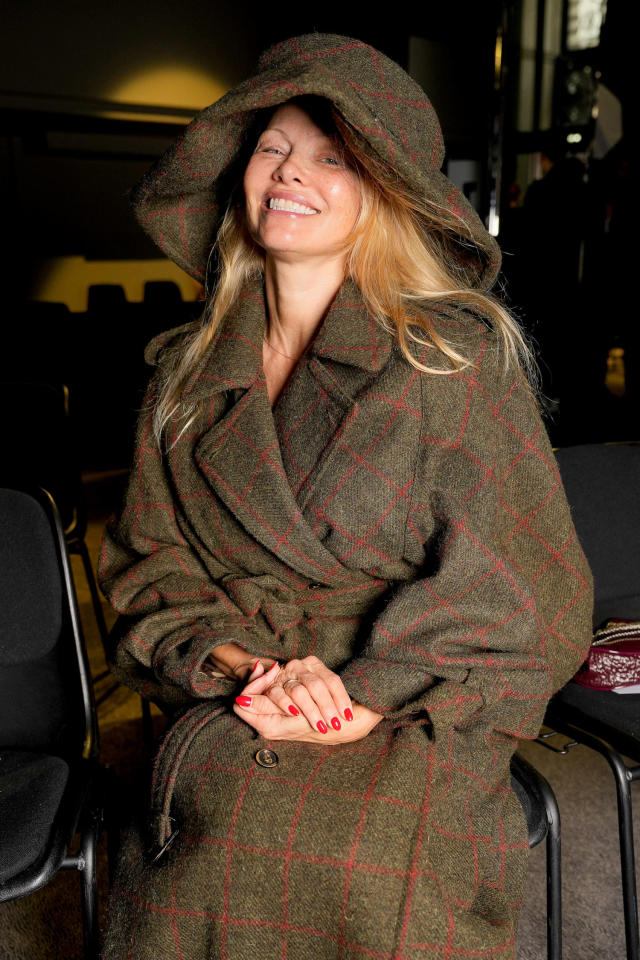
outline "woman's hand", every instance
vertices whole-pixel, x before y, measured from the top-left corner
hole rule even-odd
[[[334,744],[354,741],[365,737],[383,717],[366,707],[352,702],[340,678],[330,670],[315,655],[299,660],[293,660],[281,667],[275,665],[265,672],[261,662],[257,663],[248,683],[234,704],[234,711],[263,737],[274,740],[295,740],[315,743]]]
[[[215,647],[209,654],[207,659],[209,665],[231,679],[235,679],[239,681],[246,681],[259,662],[267,669],[276,662],[269,658],[258,658],[247,653],[244,649],[234,642],[229,642]],[[261,672],[256,671],[256,676],[259,676]]]

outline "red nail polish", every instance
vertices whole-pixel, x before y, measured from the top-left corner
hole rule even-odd
[[[236,696],[236,703],[243,707],[250,707],[252,702],[252,697],[246,696]]]
[[[288,708],[289,712],[294,716],[298,716],[299,714],[299,710],[293,705],[289,705]]]
[[[353,719],[353,714],[350,708],[346,708],[344,711],[344,715],[346,720],[348,721],[352,721]]]
[[[332,719],[331,717],[331,723],[332,727],[336,730],[340,730],[341,729],[341,725],[339,720],[337,717],[333,717]]]
[[[278,666],[278,662],[277,661],[272,664],[272,665],[266,672],[268,673],[272,671]]]
[[[253,675],[261,664],[261,661],[259,660],[254,664],[254,668],[253,666],[250,676],[254,676]]]
[[[328,729],[326,725],[323,721],[318,721],[317,723],[317,727],[320,732],[324,734],[327,733],[327,729]]]

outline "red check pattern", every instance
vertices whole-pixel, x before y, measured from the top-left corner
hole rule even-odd
[[[399,65],[364,42],[341,36],[315,33],[286,40],[264,52],[253,75],[195,117],[181,138],[160,158],[132,192],[132,202],[140,223],[167,255],[200,282],[205,278],[211,245],[229,197],[230,186],[242,173],[237,164],[245,158],[244,143],[256,111],[274,107],[296,96],[311,94],[330,99],[359,135],[364,148],[376,163],[385,163],[398,173],[402,180],[428,199],[449,221],[453,251],[467,272],[470,285],[489,289],[500,267],[500,250],[461,191],[439,171],[445,154],[439,121],[425,92]]]
[[[136,460],[123,513],[105,535],[99,578],[117,610],[135,619],[115,652],[118,676],[164,703],[191,707],[168,734],[155,766],[151,829],[156,848],[179,826],[177,839],[157,864],[150,864],[143,829],[130,835],[113,900],[105,959],[172,960],[270,958],[511,958],[528,848],[522,811],[509,788],[508,763],[519,738],[535,736],[549,694],[574,673],[591,640],[591,583],[544,430],[520,375],[503,375],[497,344],[485,326],[464,312],[432,319],[474,359],[474,366],[450,376],[421,374],[408,364],[386,331],[374,324],[354,283],[344,285],[313,344],[272,412],[260,363],[265,314],[261,285],[250,285],[185,389],[199,405],[198,417],[165,458],[160,456],[149,434],[148,414],[141,416]],[[327,748],[289,742],[265,743],[228,710],[229,681],[212,678],[202,666],[210,649],[230,638],[252,653],[288,659],[314,652],[341,674],[351,695],[387,718],[362,742]],[[157,344],[160,368],[180,342],[180,331]],[[267,770],[253,759],[263,745],[276,751],[279,763]]]

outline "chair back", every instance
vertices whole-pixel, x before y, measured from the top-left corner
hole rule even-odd
[[[640,443],[592,444],[561,448],[556,455],[578,536],[594,574],[594,628],[610,618],[640,619]]]
[[[54,499],[66,533],[83,537],[86,529],[86,513],[72,420],[69,413],[69,390],[65,384],[0,380],[0,401],[7,410],[19,410],[21,415],[10,419],[3,437],[3,459],[7,469],[2,474],[26,484],[42,487],[50,492]]]
[[[97,749],[95,714],[72,577],[60,519],[51,497],[42,489],[0,485],[0,748],[39,751],[57,755],[69,760],[84,756],[95,756]]]

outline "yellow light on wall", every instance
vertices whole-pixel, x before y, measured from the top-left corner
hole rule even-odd
[[[141,70],[125,78],[115,87],[109,91],[106,98],[120,104],[130,104],[168,107],[168,117],[171,107],[189,109],[195,112],[219,99],[229,88],[214,76],[185,65],[175,64],[167,64]],[[159,120],[158,114],[154,114],[152,119]],[[116,116],[118,111],[114,111],[110,116]]]
[[[199,296],[201,287],[174,263],[166,259],[134,260],[87,261],[81,255],[48,259],[43,262],[39,275],[30,294],[31,299],[48,302],[65,303],[72,312],[86,312],[89,286],[96,284],[118,284],[124,288],[126,299],[130,302],[143,301],[144,283],[148,281],[168,280],[176,283],[180,289],[183,301],[193,301]]]

